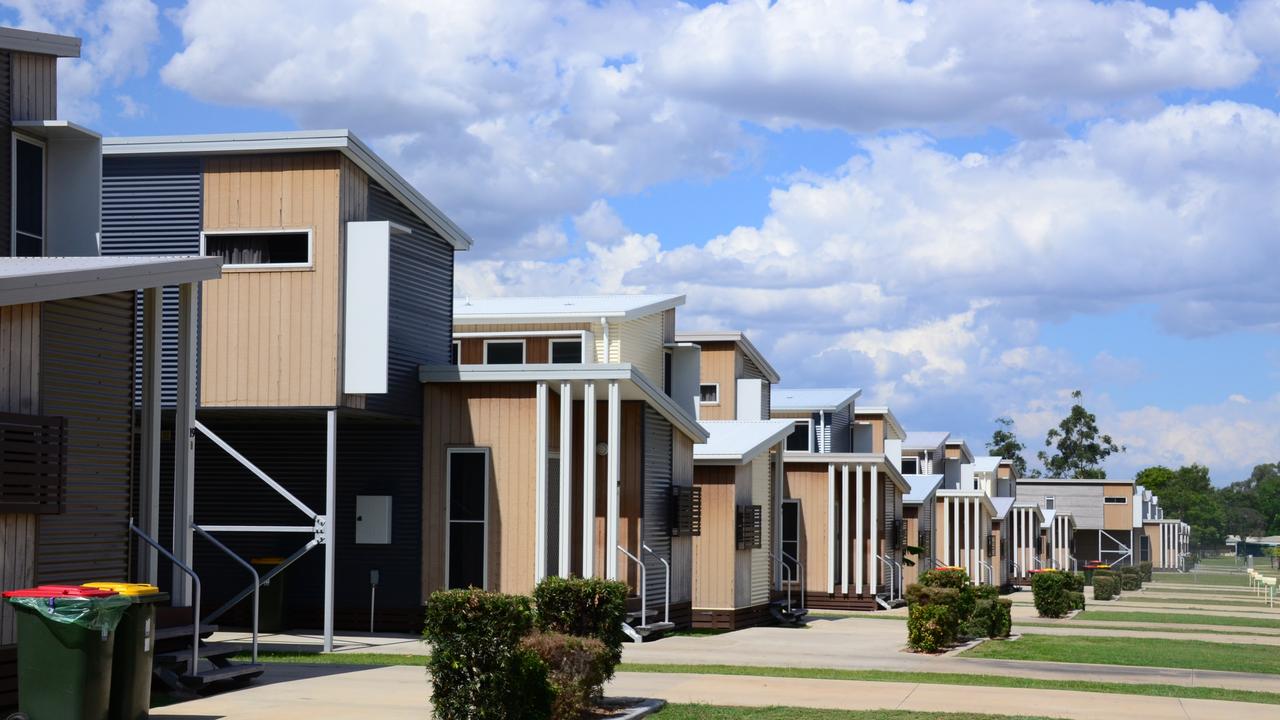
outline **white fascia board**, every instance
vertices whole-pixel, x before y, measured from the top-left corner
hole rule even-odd
[[[778,384],[780,380],[780,375],[744,333],[739,331],[689,331],[675,333],[675,342],[685,342],[693,344],[699,344],[707,342],[732,342],[739,345],[744,353],[758,366],[771,384]]]
[[[936,497],[974,498],[978,498],[983,507],[987,510],[988,514],[994,517],[996,514],[996,509],[989,497],[984,491],[978,490],[954,490],[947,489],[935,491]],[[1037,505],[1037,513],[1043,522],[1044,517]]]
[[[149,262],[145,264],[81,268],[34,273],[18,276],[5,276],[0,279],[0,306],[43,302],[171,285],[177,285],[220,278],[222,261],[220,257],[176,257],[168,261]]]
[[[577,322],[588,323],[595,322],[602,318],[624,321],[635,319],[678,307],[685,303],[685,295],[670,297],[647,305],[621,310],[590,311],[577,309],[564,312],[542,312],[526,314],[515,312],[508,312],[489,314],[458,314],[455,307],[453,322],[455,326],[462,325],[468,326],[474,325],[509,324],[515,325]]]
[[[93,140],[102,140],[101,134],[70,121],[62,120],[19,120],[13,122],[13,127],[33,136],[49,139],[65,138]]]
[[[1032,501],[1016,501],[1011,507],[1011,509],[1025,509],[1029,508],[1034,510],[1036,515],[1043,521],[1044,513],[1039,504]]]
[[[902,475],[885,454],[881,453],[820,453],[789,451],[784,451],[784,465],[796,463],[865,464],[877,464],[879,472],[888,475],[900,492],[905,495],[911,488]]]
[[[77,58],[81,56],[81,39],[77,37],[3,27],[0,31],[0,49],[4,50],[69,58]]]
[[[888,406],[856,406],[854,412],[854,419],[865,417],[883,416],[887,426],[891,433],[889,439],[906,440],[906,431]]]
[[[753,460],[762,452],[782,442],[791,432],[794,427],[794,421],[788,421],[784,425],[780,425],[780,429],[762,440],[752,447],[740,453],[706,454],[699,455],[695,447],[694,465],[738,464],[744,464]],[[752,424],[761,424],[762,421],[746,421]],[[723,423],[729,423],[735,421],[715,421]]]

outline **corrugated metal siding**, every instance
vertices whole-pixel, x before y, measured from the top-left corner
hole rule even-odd
[[[761,418],[767,419],[772,417],[771,408],[771,384],[765,382],[765,386],[761,395]]]
[[[202,205],[202,178],[200,161],[196,158],[134,158],[108,157],[103,159],[102,218],[102,255],[192,255],[199,254]],[[163,290],[162,373],[162,403],[164,407],[174,407],[176,403],[176,375],[178,348],[178,287],[168,287]],[[141,302],[135,342],[138,349],[135,378],[138,388],[141,383]]]
[[[7,52],[0,52],[0,146],[4,151],[0,153],[0,257],[9,257],[11,253],[11,205],[10,201],[11,161],[12,91],[11,53]]]
[[[127,525],[130,509],[131,476],[134,294],[129,292],[44,303],[42,323],[42,359],[41,395],[44,413],[67,418],[68,442],[65,514],[42,517],[39,523],[36,579],[37,583],[84,582],[92,578],[125,579],[129,570],[129,536]]]
[[[647,404],[644,410],[643,462],[643,498],[644,506],[642,539],[654,552],[671,561],[670,502],[673,472],[672,463],[673,443],[672,428],[669,422]],[[664,594],[666,569],[657,559],[645,552],[643,556],[646,568],[646,582],[648,597],[651,601],[660,601]]]
[[[832,414],[828,431],[830,435],[829,442],[829,452],[851,452],[851,427],[852,417],[851,406],[847,406]]]
[[[663,314],[655,313],[650,315],[622,322],[616,326],[611,326],[611,344],[613,340],[613,333],[617,333],[620,343],[620,362],[631,363],[656,387],[661,388],[663,384]]]
[[[388,360],[388,392],[384,395],[369,395],[366,401],[366,408],[413,417],[422,417],[422,393],[417,374],[419,364],[447,364],[451,345],[454,253],[452,246],[410,212],[382,187],[371,181],[369,188],[368,216],[370,220],[389,220],[412,228],[412,234],[393,234],[391,238],[390,290]]]
[[[765,452],[752,461],[752,491],[751,504],[763,507],[761,547],[751,549],[751,603],[754,605],[768,602],[770,589],[770,554],[772,546],[772,464],[769,453]]]
[[[1055,498],[1055,509],[1071,513],[1079,529],[1099,529],[1103,527],[1104,512],[1103,485],[1054,483],[1036,484],[1019,483],[1017,487],[1017,501],[1034,501],[1043,507],[1045,498],[1051,496]]]

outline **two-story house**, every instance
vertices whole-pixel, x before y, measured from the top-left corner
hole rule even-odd
[[[693,536],[699,531],[693,489],[694,445],[706,442],[709,434],[696,420],[700,375],[698,346],[675,343],[675,311],[685,300],[679,295],[459,299],[453,307],[454,363],[423,364],[419,375],[427,414],[423,424],[422,595],[441,588],[479,587],[509,593],[529,594],[540,580],[550,575],[610,578],[627,581],[633,593],[629,630],[633,638],[691,623]]]
[[[1139,563],[1135,553],[1142,526],[1141,522],[1136,523],[1134,510],[1135,484],[1133,480],[1090,478],[1016,478],[1017,504],[1034,503],[1041,511],[1043,524],[1050,517],[1070,517],[1068,522],[1060,521],[1061,527],[1046,526],[1047,541],[1043,562],[1066,569],[1074,558],[1078,565],[1093,560],[1115,565],[1126,565]]]
[[[1164,510],[1159,504],[1159,497],[1140,485],[1136,485],[1134,496],[1134,519],[1135,527],[1141,528],[1138,538],[1138,562],[1151,562],[1156,569],[1188,571],[1191,527],[1180,519],[1164,517]]]

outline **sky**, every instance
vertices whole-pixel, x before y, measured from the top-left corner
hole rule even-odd
[[[60,61],[59,114],[113,136],[347,127],[359,135],[474,237],[475,248],[458,256],[456,293],[469,296],[633,292],[683,293],[682,329],[743,329],[781,372],[784,386],[860,386],[863,404],[889,404],[909,430],[947,430],[981,450],[999,416],[1011,416],[1032,457],[1079,388],[1102,429],[1127,449],[1106,462],[1109,476],[1126,477],[1149,465],[1206,464],[1218,485],[1245,478],[1253,465],[1280,457],[1280,0],[1209,3],[967,0],[751,0],[727,3],[377,0],[189,0],[0,2],[0,23],[84,37],[83,58]]]

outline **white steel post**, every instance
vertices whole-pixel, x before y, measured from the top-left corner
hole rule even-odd
[[[563,381],[560,386],[560,454],[558,552],[557,568],[560,576],[566,578],[570,576],[572,513],[572,451],[573,411],[572,384]]]
[[[849,549],[850,545],[849,536],[849,469],[846,462],[842,465],[841,484],[841,544],[840,548],[842,589],[843,594],[848,595],[849,591]]]
[[[961,564],[972,579],[972,570],[971,566],[972,558],[971,548],[969,546],[972,535],[971,524],[971,517],[970,498],[963,497],[959,499],[960,501],[960,508],[963,521],[963,527],[962,538],[960,547],[963,547]]]
[[[979,543],[981,529],[980,520],[980,506],[977,497],[970,498],[973,528],[971,549],[973,574],[971,576],[974,580],[974,584],[980,584],[981,576],[981,560],[978,547]]]
[[[194,431],[196,398],[197,286],[193,283],[180,285],[178,321],[179,342],[174,440],[175,461],[174,476],[173,554],[184,564],[191,568],[193,562],[193,532],[191,528],[194,509]],[[188,607],[193,603],[191,578],[176,566],[173,569],[173,606]]]
[[[835,534],[835,484],[834,465],[828,463],[827,529],[828,547],[826,552],[828,577],[827,592],[834,593],[835,571],[835,556],[834,549],[831,545],[831,540]]]
[[[336,527],[336,410],[331,409],[326,412],[326,456],[325,477],[326,485],[325,534],[325,556],[323,639],[323,648],[325,652],[331,652],[333,648],[335,593],[335,567],[337,538]]]
[[[617,381],[610,381],[608,387],[607,424],[607,506],[606,529],[606,575],[609,580],[619,579],[618,566],[618,553],[620,460],[621,406],[619,385]]]
[[[856,538],[855,571],[856,579],[855,584],[856,594],[861,595],[863,591],[864,565],[866,558],[866,548],[863,517],[865,512],[864,495],[863,466],[857,465],[855,469],[855,534]]]
[[[879,515],[878,502],[878,497],[880,489],[878,481],[878,466],[873,464],[870,468],[870,538],[872,553],[869,593],[873,596],[877,594],[877,586],[880,580],[879,541],[879,531],[882,520]]]
[[[583,388],[584,399],[583,408],[583,470],[582,563],[582,577],[590,579],[595,576],[595,503],[596,439],[596,415],[595,384],[587,381]]]
[[[950,498],[942,497],[942,529],[939,537],[941,541],[942,557],[941,559],[944,565],[951,565],[951,544],[949,539],[950,523]]]
[[[141,431],[140,526],[152,539],[159,539],[161,438],[162,336],[163,319],[162,306],[163,288],[149,288],[143,291],[143,338],[141,404]],[[154,585],[158,584],[158,554],[149,544],[139,542],[139,580]]]
[[[535,452],[535,584],[542,581],[546,576],[547,562],[547,539],[546,535],[548,495],[547,471],[548,459],[547,445],[548,435],[548,389],[546,381],[539,381],[536,385],[535,403],[536,407]]]

